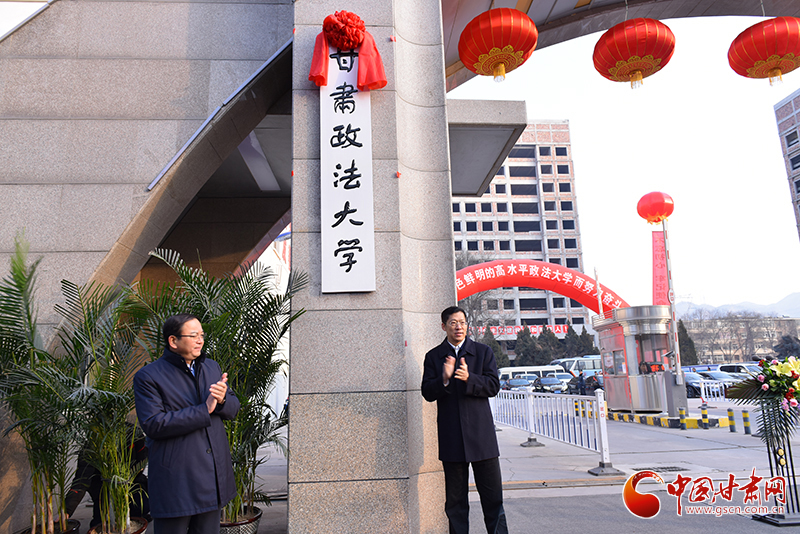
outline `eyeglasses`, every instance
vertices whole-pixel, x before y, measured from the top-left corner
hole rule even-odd
[[[446,324],[450,327],[454,328],[458,326],[465,327],[467,326],[467,322],[463,321],[451,321]]]
[[[205,334],[203,333],[192,333],[194,334],[182,335],[175,335],[176,338],[188,338],[195,339],[199,337],[199,339],[204,341],[205,339]]]

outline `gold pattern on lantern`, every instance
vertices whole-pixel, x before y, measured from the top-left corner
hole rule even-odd
[[[772,82],[772,78],[779,78],[781,74],[790,72],[800,66],[800,56],[796,56],[792,52],[782,57],[774,54],[765,60],[756,61],[753,66],[746,70],[748,77],[760,79],[770,77]]]
[[[494,46],[488,53],[479,55],[478,60],[473,66],[479,75],[493,76],[494,66],[499,63],[504,63],[506,71],[510,71],[523,63],[523,51],[515,51],[510,44],[501,49]]]
[[[608,74],[616,81],[622,82],[627,81],[633,82],[632,75],[635,71],[640,71],[643,77],[647,77],[660,69],[661,58],[656,59],[651,55],[647,55],[643,57],[633,56],[626,61],[621,60],[616,63],[616,66],[609,69]]]

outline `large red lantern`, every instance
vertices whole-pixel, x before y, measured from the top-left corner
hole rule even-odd
[[[498,8],[481,13],[469,23],[461,34],[458,46],[459,57],[466,68],[479,75],[494,76],[496,82],[505,79],[505,73],[513,70],[521,65],[530,57],[536,46],[538,39],[538,31],[533,21],[524,13],[518,10],[509,8]]]
[[[740,34],[732,43],[728,53],[728,60],[732,69],[741,76],[758,79],[769,78],[771,86],[774,82],[782,79],[782,75],[800,67],[800,19],[795,17],[779,17],[761,22],[750,27]]]
[[[660,192],[652,192],[643,196],[637,204],[637,211],[640,216],[645,219],[651,224],[656,224],[668,218],[673,213],[674,207],[674,202],[670,195]]]
[[[603,34],[595,47],[593,57],[595,69],[607,79],[619,82],[630,82],[633,88],[640,87],[643,79],[657,72],[669,62],[674,52],[675,38],[671,30],[664,24],[657,20],[644,18],[635,18],[616,25]]]

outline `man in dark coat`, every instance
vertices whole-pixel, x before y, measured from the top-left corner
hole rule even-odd
[[[142,368],[134,377],[134,386],[137,414],[141,426],[146,435],[149,452],[149,494],[155,534],[206,534],[219,532],[220,509],[236,495],[230,452],[223,421],[234,418],[240,407],[239,401],[227,386],[227,374],[223,374],[219,365],[203,354],[204,334],[199,320],[191,315],[183,314],[167,318],[163,328],[166,350],[160,359]]]
[[[439,458],[443,465],[446,495],[445,512],[448,518],[450,534],[469,534],[469,509],[468,496],[469,467],[471,463],[488,534],[507,534],[508,530],[503,506],[502,485],[498,446],[488,398],[496,395],[500,388],[498,372],[494,354],[488,346],[473,341],[466,336],[467,329],[466,314],[461,308],[452,306],[441,313],[442,327],[447,336],[443,343],[429,351],[425,357],[421,390],[425,399],[430,402],[437,401],[438,413]]]

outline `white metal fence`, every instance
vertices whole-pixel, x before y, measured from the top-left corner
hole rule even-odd
[[[530,433],[556,440],[599,453],[601,457],[600,467],[611,467],[606,424],[607,416],[603,390],[597,389],[594,396],[533,393],[524,391],[500,391],[496,397],[490,399],[495,422],[523,430]]]
[[[701,392],[701,396],[704,401],[726,401],[726,390],[727,386],[722,381],[712,380],[703,380],[700,382]]]

